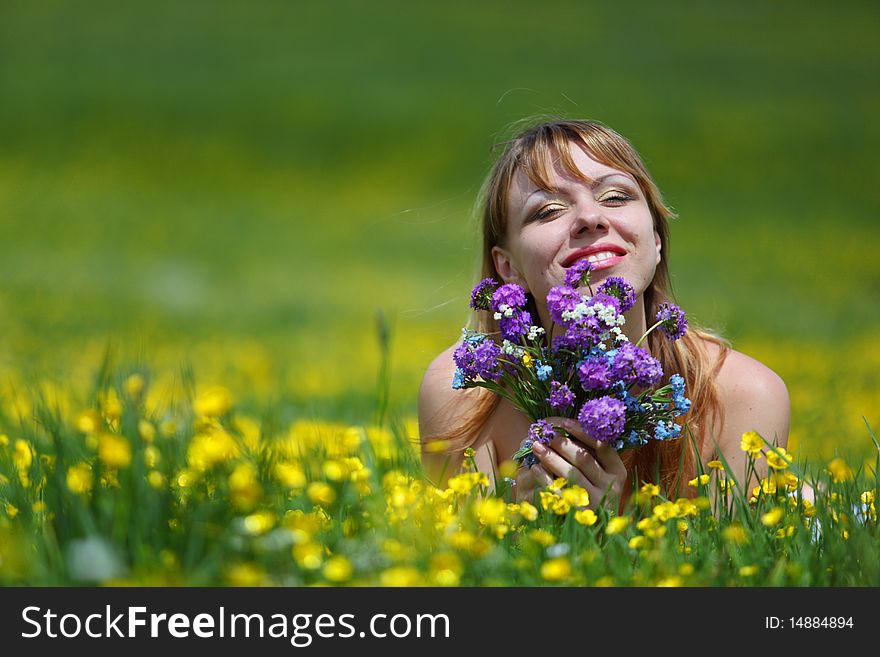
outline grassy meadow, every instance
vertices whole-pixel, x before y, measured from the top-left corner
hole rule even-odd
[[[868,427],[880,427],[880,227],[880,189],[873,184],[880,133],[878,8],[867,2],[808,7],[793,3],[548,3],[258,2],[9,2],[0,14],[0,582],[34,584],[105,582],[204,584],[666,584],[877,585],[876,447]],[[696,323],[714,328],[785,379],[793,402],[789,451],[796,461],[756,494],[718,498],[719,479],[743,474],[715,471],[697,506],[646,493],[627,520],[575,518],[578,492],[561,488],[529,511],[477,495],[486,482],[468,476],[446,491],[421,482],[415,441],[417,389],[424,367],[459,335],[478,265],[474,198],[509,124],[538,113],[601,119],[633,141],[675,211],[670,253],[677,299]],[[809,511],[797,493],[808,471],[824,479],[829,498]],[[97,573],[80,565],[96,561],[109,566]]]

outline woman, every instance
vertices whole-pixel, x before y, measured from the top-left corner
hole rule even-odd
[[[636,303],[626,314],[625,334],[634,343],[645,331],[661,303],[671,299],[668,222],[673,215],[633,147],[619,134],[597,122],[565,120],[538,124],[511,140],[491,171],[483,189],[483,250],[482,277],[521,285],[529,295],[532,314],[545,327],[551,326],[545,302],[548,289],[563,282],[566,269],[583,257],[592,261],[591,283],[594,287],[610,276],[622,276],[636,289]],[[742,433],[753,430],[780,446],[787,446],[790,402],[784,382],[762,363],[731,349],[723,339],[692,326],[680,340],[671,343],[653,331],[646,342],[650,352],[661,361],[665,371],[682,373],[693,408],[685,417],[704,465],[722,455],[741,481],[746,457],[740,446]],[[425,471],[437,484],[460,469],[465,448],[474,448],[476,465],[493,480],[500,463],[510,459],[526,435],[531,420],[509,402],[484,389],[452,390],[454,344],[430,363],[420,388],[419,413]],[[514,498],[525,499],[560,476],[587,489],[593,509],[600,503],[623,503],[635,485],[650,481],[663,484],[669,495],[685,494],[696,469],[694,449],[686,439],[659,441],[622,453],[587,436],[577,423],[549,417],[551,423],[564,428],[576,441],[558,434],[547,448],[536,446],[537,465],[516,472]],[[478,313],[476,329],[490,334],[499,330],[490,313]]]

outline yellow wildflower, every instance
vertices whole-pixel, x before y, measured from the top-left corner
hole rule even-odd
[[[309,498],[313,503],[328,506],[334,502],[336,498],[335,490],[328,484],[324,482],[316,482],[309,483],[306,493]]]
[[[102,433],[98,439],[98,457],[108,468],[118,468],[127,467],[131,461],[131,447],[128,441],[121,437],[108,433]]]
[[[494,497],[489,498],[477,500],[474,505],[474,513],[481,525],[490,526],[506,521],[506,503],[501,499]]]
[[[411,587],[421,585],[421,575],[419,571],[411,566],[394,566],[384,571],[380,576],[380,582],[382,586],[389,587]]]
[[[780,539],[792,536],[795,529],[794,525],[789,525],[785,527],[778,529],[775,534],[776,538]]]
[[[485,473],[477,472],[468,472],[450,478],[448,482],[448,487],[456,493],[460,495],[467,495],[474,487],[479,486],[484,487],[489,485],[488,477]]]
[[[78,431],[84,434],[93,434],[98,432],[101,427],[101,417],[97,410],[88,410],[83,412],[77,417],[76,424]]]
[[[151,445],[145,448],[144,453],[144,459],[145,465],[149,468],[155,468],[161,459],[161,455],[158,449]]]
[[[336,583],[346,582],[351,577],[353,570],[352,564],[343,556],[339,555],[335,555],[328,559],[323,569],[323,575],[327,580]]]
[[[307,482],[305,474],[301,468],[294,463],[286,462],[277,462],[274,467],[274,474],[276,478],[281,484],[290,489],[301,489],[305,487]]]
[[[300,568],[308,570],[316,570],[321,567],[323,562],[324,550],[321,545],[311,541],[297,544],[292,547],[292,554],[294,559]]]
[[[230,493],[230,498],[235,508],[242,510],[246,510],[252,508],[257,502],[262,494],[262,490],[257,478],[257,474],[255,469],[250,463],[239,463],[229,476],[228,481]]]
[[[660,495],[660,489],[659,485],[654,484],[650,483],[645,483],[640,487],[640,492],[647,497],[650,498]]]
[[[749,456],[755,459],[760,458],[764,444],[765,444],[763,439],[757,432],[749,431],[742,434],[741,439],[741,447],[742,451],[748,453]]]
[[[590,526],[594,525],[597,521],[598,517],[592,510],[588,509],[583,509],[576,512],[574,516],[576,521],[581,524],[586,526]]]
[[[561,557],[548,560],[541,565],[541,574],[542,578],[548,581],[559,581],[567,579],[571,576],[571,565],[569,560],[565,557]]]
[[[753,576],[758,573],[759,569],[756,565],[751,565],[747,566],[744,566],[739,569],[739,575],[743,577],[749,577]]]
[[[699,485],[707,485],[709,482],[709,474],[702,474],[688,482],[688,486],[696,487]]]
[[[449,440],[441,439],[429,439],[425,442],[424,447],[426,452],[436,454],[445,452],[451,444]]]
[[[166,481],[164,475],[160,472],[155,470],[151,470],[147,475],[147,481],[151,487],[157,490],[162,489],[165,485]]]
[[[347,477],[348,473],[347,470],[341,462],[331,459],[327,459],[322,465],[322,472],[325,478],[330,481],[337,482],[342,480]]]
[[[626,529],[630,522],[630,517],[626,516],[615,516],[609,520],[605,530],[607,535],[612,535],[620,533]]]
[[[847,481],[851,481],[854,477],[854,473],[848,464],[843,459],[838,457],[828,463],[827,470],[832,477],[833,483],[842,483]]]
[[[139,399],[143,393],[146,383],[144,377],[139,374],[135,373],[126,378],[124,385],[127,394],[133,399]]]
[[[562,490],[562,497],[571,507],[586,507],[589,503],[589,496],[586,490],[576,485],[572,485]]]
[[[193,408],[197,415],[208,417],[215,417],[225,415],[230,410],[232,403],[231,393],[225,387],[219,386],[214,386],[203,391],[195,400],[193,404]]]
[[[749,539],[745,530],[739,523],[734,523],[724,528],[722,533],[723,537],[730,542],[737,545],[743,545],[747,543]]]
[[[455,553],[446,551],[433,554],[429,563],[429,577],[433,584],[441,586],[458,586],[463,569],[460,558]]]
[[[150,422],[141,418],[138,423],[138,432],[142,440],[148,443],[152,443],[154,441],[156,433],[156,427]]]
[[[719,460],[712,460],[707,463],[707,467],[714,469],[719,471],[724,470],[724,464]]]
[[[682,578],[676,575],[674,575],[658,580],[656,587],[678,587],[682,586]]]
[[[793,459],[789,453],[782,447],[775,447],[766,454],[768,465],[775,470],[784,470],[789,467]]]
[[[644,535],[640,535],[631,538],[628,543],[629,547],[637,550],[643,547],[647,544],[647,539]]]
[[[231,586],[248,587],[259,586],[265,581],[265,573],[259,565],[252,563],[240,563],[234,564],[227,568],[225,572],[226,579]]]
[[[249,515],[244,518],[242,523],[245,531],[249,534],[254,536],[261,535],[267,532],[275,526],[276,519],[274,514],[269,511],[261,511]]]
[[[82,462],[68,468],[66,478],[66,482],[69,489],[76,494],[85,494],[91,490],[93,483],[93,476],[91,467],[88,463]]]
[[[19,473],[25,473],[31,466],[33,459],[33,449],[27,441],[18,438],[15,442],[12,457],[13,464]]]
[[[215,465],[235,458],[239,453],[238,447],[232,436],[221,427],[210,427],[194,436],[187,449],[187,462],[191,468],[201,472],[211,469]]]
[[[541,491],[539,495],[541,503],[543,509],[551,511],[555,514],[560,515],[566,515],[572,506],[555,492],[549,489],[544,491]]]
[[[535,520],[538,515],[538,511],[536,507],[535,507],[527,501],[523,501],[519,503],[519,513],[522,517],[524,519],[531,522]]]
[[[543,547],[547,547],[554,544],[556,541],[554,535],[547,531],[542,529],[534,529],[527,534],[528,538],[529,538]]]
[[[764,526],[769,527],[777,525],[781,520],[784,515],[784,510],[780,507],[777,506],[761,516],[761,521]]]
[[[15,518],[19,514],[19,509],[10,503],[6,503],[5,509],[7,516],[11,519]]]

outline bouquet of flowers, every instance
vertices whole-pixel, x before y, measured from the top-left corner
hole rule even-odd
[[[490,278],[482,280],[472,291],[471,307],[478,311],[493,312],[500,329],[500,344],[489,335],[463,329],[463,340],[453,353],[456,367],[452,388],[486,387],[510,401],[533,420],[526,439],[513,457],[528,467],[537,461],[531,450],[533,442],[549,443],[554,436],[553,427],[542,418],[555,415],[577,419],[584,430],[596,440],[611,444],[619,450],[679,436],[682,428],[672,420],[688,411],[691,403],[684,393],[684,378],[674,373],[659,387],[665,376],[660,362],[639,346],[654,329],[661,329],[669,339],[677,340],[687,331],[687,319],[679,307],[670,303],[661,304],[654,323],[634,345],[620,329],[625,323],[624,313],[636,303],[633,287],[622,277],[609,277],[593,294],[589,282],[591,263],[581,259],[567,271],[564,284],[552,288],[547,295],[547,308],[552,321],[563,329],[549,341],[545,329],[532,323],[523,288],[515,284],[502,285]],[[586,287],[591,293],[587,296],[579,292]]]

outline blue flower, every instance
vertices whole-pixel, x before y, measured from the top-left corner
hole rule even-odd
[[[465,388],[466,378],[463,372],[460,368],[456,368],[456,370],[453,378],[452,387],[454,390]]]
[[[553,373],[553,368],[549,365],[543,364],[539,363],[536,368],[536,373],[539,380],[545,381],[551,377]]]

